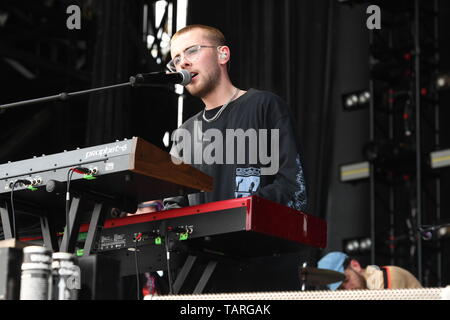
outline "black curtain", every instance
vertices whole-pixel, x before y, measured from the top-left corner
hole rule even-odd
[[[96,25],[96,43],[94,51],[92,88],[127,82],[131,74],[135,63],[133,53],[135,53],[133,42],[133,37],[139,37],[139,33],[132,35],[131,30],[131,24],[135,23],[138,10],[135,1],[116,1],[100,0],[94,2],[94,10]],[[90,146],[110,142],[130,136],[131,112],[130,112],[132,101],[130,88],[120,88],[91,94],[89,101],[87,123],[86,144]]]
[[[177,95],[168,87],[123,87],[90,95],[87,118],[86,145],[91,146],[137,136],[167,151],[162,141],[165,132],[176,129],[177,119]],[[146,3],[151,9],[155,0],[138,0],[134,1],[122,0],[95,0],[94,5],[94,11],[96,26],[92,87],[98,87],[127,82],[130,76],[142,73],[166,70],[164,64],[158,64],[151,54],[146,43],[142,39],[142,8]],[[153,22],[152,10],[148,12]]]
[[[222,1],[219,10],[216,2],[204,0],[189,1],[188,16],[188,24],[205,24],[219,28],[225,35],[231,48],[231,64],[230,75],[234,84],[244,89],[254,88],[272,91],[280,96],[289,104],[297,120],[299,140],[302,147],[302,155],[307,182],[308,202],[308,213],[321,217],[326,216],[326,191],[329,183],[328,170],[331,161],[326,152],[330,149],[330,133],[332,129],[331,113],[329,101],[330,87],[330,72],[332,20],[335,2],[326,0],[315,1],[265,0],[234,0]],[[190,109],[191,115],[197,111]],[[197,104],[194,109],[201,107]]]

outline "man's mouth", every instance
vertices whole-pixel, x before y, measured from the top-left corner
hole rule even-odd
[[[192,79],[196,77],[198,74],[199,73],[191,72],[191,75]]]

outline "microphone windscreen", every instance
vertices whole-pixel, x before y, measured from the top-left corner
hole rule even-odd
[[[182,69],[179,73],[182,75],[183,79],[180,85],[185,86],[189,84],[192,80],[192,77],[190,72],[184,69]]]

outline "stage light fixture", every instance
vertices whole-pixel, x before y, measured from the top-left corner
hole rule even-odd
[[[359,248],[359,242],[356,240],[350,240],[352,241],[348,241],[345,246],[345,251],[348,253],[355,253]]]
[[[443,75],[439,75],[436,79],[436,86],[438,90],[446,90],[450,89],[450,75],[448,74],[441,74]]]
[[[370,162],[381,168],[397,171],[403,173],[411,171],[415,166],[415,152],[412,146],[402,142],[387,140],[389,141],[372,141],[365,144],[363,148],[363,153],[366,159]]]
[[[370,177],[370,171],[369,162],[365,161],[365,162],[356,163],[343,165],[340,168],[340,181],[343,182],[347,182],[357,180],[365,179]]]
[[[367,91],[362,92],[359,96],[359,103],[361,104],[365,104],[369,103],[370,99],[370,93]]]
[[[448,238],[450,237],[450,228],[449,226],[445,226],[438,229],[437,232],[439,239]]]
[[[5,26],[7,21],[9,17],[9,13],[4,11],[0,11],[0,27],[4,27]]]
[[[421,234],[422,239],[428,241],[433,239],[434,238],[440,239],[449,238],[450,236],[450,223],[443,223],[445,224],[423,226],[419,228],[420,236]]]
[[[359,246],[361,251],[366,252],[370,250],[372,245],[372,242],[370,238],[360,239],[360,246]]]
[[[357,91],[345,94],[342,97],[343,106],[345,110],[355,110],[363,108],[369,105],[370,99],[371,98],[370,93],[368,90],[363,90],[361,91]]]
[[[433,169],[438,168],[450,166],[450,149],[445,149],[447,150],[443,150],[432,152],[430,155],[430,160],[431,166]]]
[[[351,238],[345,239],[343,240],[343,244],[344,252],[350,255],[354,255],[367,253],[371,251],[372,246],[372,242],[370,238],[368,237],[360,237],[356,238]]]

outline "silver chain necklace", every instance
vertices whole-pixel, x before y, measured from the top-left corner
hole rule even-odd
[[[230,103],[234,100],[238,93],[239,93],[240,89],[237,88],[236,91],[229,101],[221,107],[221,109],[217,112],[215,116],[209,119],[205,116],[206,109],[204,109],[203,114],[203,119],[207,122],[212,122],[216,120],[220,117],[221,114],[225,109],[228,105]]]

